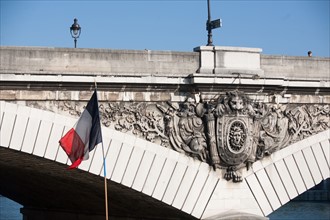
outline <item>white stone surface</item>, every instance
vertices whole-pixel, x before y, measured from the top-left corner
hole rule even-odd
[[[270,155],[270,156],[272,159],[273,163],[277,162],[278,161],[283,159],[284,157],[282,155],[282,150],[278,150],[280,151],[277,151]]]
[[[200,67],[198,70],[199,73],[213,73],[215,66],[214,51],[214,47],[212,46],[201,46],[196,48],[193,50],[200,53]]]
[[[11,136],[12,138],[12,133],[16,117],[17,105],[9,103],[6,103],[5,106],[3,113],[3,116],[1,124],[0,135],[0,146],[5,147],[9,147]]]
[[[273,210],[264,192],[264,191],[257,178],[256,175],[251,175],[246,178],[246,181],[248,184],[257,201],[257,202],[260,207],[262,211],[264,216],[266,216],[272,212]]]
[[[222,213],[226,212],[232,209],[238,209],[241,211],[262,216],[264,216],[252,193],[246,181],[238,183],[234,183],[230,181],[226,181],[225,179],[221,178],[217,183],[216,187],[213,192],[202,216],[202,219]],[[218,172],[218,176],[223,177],[223,172],[222,174]],[[253,173],[249,171],[249,175],[253,175]],[[231,202],[227,204],[227,200],[231,200]]]
[[[133,148],[132,145],[124,143],[123,143],[121,148],[120,153],[117,159],[117,161],[115,165],[114,170],[111,177],[111,180],[117,182],[117,183],[121,183],[123,177],[127,166],[130,158],[131,153]]]
[[[329,139],[327,140],[325,140],[320,143],[325,157],[329,167],[330,167],[330,148]]]
[[[153,163],[148,174],[146,181],[143,187],[142,192],[146,194],[151,196],[153,193],[157,183],[162,171],[166,161],[166,158],[169,152],[169,150],[165,148],[161,149],[157,149],[156,155],[154,159]]]
[[[201,164],[201,162],[196,160],[192,158],[190,158],[187,166],[188,166],[185,172],[185,174],[181,182],[181,184],[176,195],[174,200],[172,204],[175,207],[179,209],[181,209],[188,194],[193,184],[199,169],[199,167]]]
[[[262,164],[263,169],[269,165],[274,163],[274,157],[272,156],[274,153],[269,156],[264,157],[261,161],[260,159],[261,166]]]
[[[167,156],[166,160],[156,184],[155,188],[151,196],[159,200],[162,200],[163,196],[168,185],[173,175],[174,170],[176,166],[178,160],[179,154],[178,152],[171,150],[170,150],[168,155]],[[180,178],[180,177],[181,176],[177,177]]]
[[[330,138],[330,134],[329,130],[324,130],[326,131],[323,131],[314,135],[308,137],[304,139],[305,141],[309,142],[309,145],[313,145],[312,144],[325,141],[325,142],[328,141],[328,143]]]
[[[290,199],[292,199],[299,195],[298,194],[297,190],[289,173],[285,163],[284,164],[284,160],[280,160],[276,162],[275,163],[276,168],[279,172],[279,176],[281,177],[282,183],[283,183],[288,194]]]
[[[225,47],[221,47],[215,46],[214,49],[215,53],[216,67],[220,68],[224,67],[225,68],[231,68],[252,69],[260,69],[260,54],[262,50],[258,48],[247,48]]]
[[[219,180],[219,177],[216,172],[212,171],[211,171],[205,184],[195,205],[191,214],[197,218],[200,218],[202,215],[210,198],[212,195]]]
[[[309,146],[309,142],[308,142],[304,140],[303,139],[303,144],[299,144],[302,142],[292,144],[292,145],[289,146],[291,147],[286,147],[282,149],[279,151],[277,152],[280,152],[281,156],[280,160],[281,159],[285,158],[291,155],[300,150],[301,149],[297,149],[297,148],[301,148],[301,146],[305,146],[305,145]]]
[[[110,179],[113,173],[114,168],[116,165],[117,159],[119,155],[121,148],[123,144],[123,143],[117,140],[113,139],[111,139],[110,145],[107,156],[106,165],[106,170],[107,178]],[[104,171],[102,167],[101,173],[105,172]]]
[[[45,153],[44,157],[51,160],[55,160],[57,153],[60,147],[59,145],[59,141],[62,136],[64,133],[65,126],[64,125],[64,118],[56,114],[54,118],[54,122],[52,126],[52,131],[49,137],[49,139],[46,152]]]
[[[206,181],[211,168],[205,163],[201,163],[197,174],[193,184],[190,190],[182,208],[182,210],[189,214],[191,213],[202,190]]]
[[[51,131],[53,123],[53,119],[55,116],[55,114],[51,112],[46,111],[42,111],[41,120],[38,132],[37,137],[33,151],[33,154],[38,156],[43,157],[46,151],[46,149]]]
[[[297,166],[295,161],[294,160],[293,156],[289,156],[284,159],[284,160],[291,177],[297,190],[299,194],[304,193],[302,192],[306,191],[306,187],[304,183],[299,170]]]
[[[139,167],[145,151],[145,145],[143,145],[142,141],[138,141],[138,143],[135,143],[133,149],[125,174],[122,181],[122,184],[126,186],[131,187],[133,183],[135,177]]]
[[[313,154],[312,148],[314,148],[315,144],[311,146],[313,147],[305,148],[302,152],[307,163],[308,167],[313,179],[314,185],[316,185],[322,181],[322,177],[320,169],[316,160],[315,159],[314,152]],[[321,154],[320,156],[322,157],[323,155]],[[329,172],[330,172],[329,168],[328,171]],[[319,158],[318,160],[320,161]],[[317,145],[319,145],[318,143]]]
[[[21,150],[22,145],[24,136],[25,134],[26,128],[29,118],[30,112],[30,108],[29,108],[25,106],[18,106],[17,113],[17,114],[14,127],[13,134],[11,138],[10,148],[16,150]]]
[[[142,191],[143,188],[154,160],[156,156],[154,152],[146,151],[145,151],[143,155],[142,160],[133,183],[132,188],[138,191]]]
[[[252,164],[252,168],[253,172],[256,172],[254,173],[258,172],[258,171],[263,169],[264,167],[260,160],[257,161]]]
[[[264,191],[268,201],[270,204],[272,208],[272,210],[274,210],[278,209],[281,205],[281,204],[274,188],[264,168],[255,174],[256,175],[261,186],[263,190]]]
[[[276,168],[274,164],[267,166],[266,169],[265,169],[273,187],[280,201],[281,205],[285,204],[286,203],[290,200],[287,193],[285,188],[280,177]]]
[[[196,72],[201,73],[229,74],[238,73],[243,75],[246,74],[263,74],[263,70],[261,68],[260,57],[261,49],[257,48],[230,47],[229,47],[219,46],[201,46],[193,50],[200,53],[200,69]]]
[[[171,178],[169,183],[166,189],[166,191],[162,199],[162,201],[170,205],[172,204],[175,197],[177,193],[183,178],[184,178],[185,172],[186,172],[189,160],[189,157],[183,154],[180,154],[174,170],[172,174],[172,178]]]
[[[27,126],[26,131],[23,142],[21,151],[27,153],[32,153],[35,146],[35,143],[40,125],[41,121],[42,110],[36,109],[32,108],[34,109],[31,109],[30,115]]]
[[[6,102],[5,101],[1,101],[0,99],[0,122],[2,122],[3,112],[4,114]]]
[[[319,143],[312,145],[312,150],[315,155],[317,155],[317,162],[318,168],[319,168],[322,175],[322,179],[326,179],[330,177],[330,169],[328,164],[326,160],[326,158],[323,152],[321,145]]]
[[[263,72],[260,68],[260,54],[262,50],[258,48],[250,48],[228,47],[219,47],[214,47],[215,55],[215,73],[228,73],[226,74],[239,73],[243,75],[247,73],[253,74],[263,74]]]
[[[303,153],[300,151],[298,152],[296,152],[293,156],[299,170],[304,182],[307,189],[309,189],[316,185],[317,184],[315,184],[308,166],[305,160]]]

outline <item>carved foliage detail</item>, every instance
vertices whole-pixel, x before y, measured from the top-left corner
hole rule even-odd
[[[164,146],[169,146],[168,139],[165,133],[164,128],[164,118],[162,114],[158,110],[154,104],[140,103],[106,103],[100,105],[100,109],[101,119],[102,124],[108,127],[112,127],[122,132],[130,132],[135,135],[145,138],[146,140],[160,144]]]
[[[226,169],[225,178],[236,182],[242,180],[238,170],[245,166],[249,168],[252,163],[295,142],[322,131],[330,128],[330,110],[329,105],[286,105],[256,102],[252,101],[242,92],[235,90],[219,96],[209,101],[201,101],[200,97],[194,100],[188,99],[183,103],[169,102],[156,103],[146,102],[136,103],[132,102],[102,103],[100,109],[102,124],[123,132],[129,132],[147,140],[175,150],[208,163],[216,169]],[[68,110],[72,114],[77,114],[79,108],[69,103],[62,104],[63,110]]]

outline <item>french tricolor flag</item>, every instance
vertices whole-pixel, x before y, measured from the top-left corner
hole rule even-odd
[[[73,169],[79,166],[79,165],[83,160],[87,160],[89,157],[89,152],[93,150],[95,146],[102,142],[102,136],[100,122],[98,103],[97,97],[97,93],[96,88],[85,109],[81,115],[79,119],[73,128],[72,128],[61,138],[59,142],[61,146],[64,150],[73,164],[68,169]]]

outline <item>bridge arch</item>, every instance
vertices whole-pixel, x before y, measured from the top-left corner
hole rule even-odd
[[[264,216],[268,215],[292,199],[330,176],[330,150],[329,142],[330,136],[329,129],[291,145],[253,164],[252,169],[248,170],[242,169],[244,180],[240,183],[229,182],[222,178],[223,174],[221,170],[214,171],[209,165],[164,147],[158,145],[118,131],[103,127],[103,136],[106,153],[106,161],[107,179],[119,188],[126,188],[138,193],[134,194],[135,200],[140,194],[144,198],[152,198],[151,203],[157,201],[165,207],[164,211],[168,210],[173,211],[173,216],[183,219],[208,219],[232,210]],[[0,129],[1,133],[0,142],[2,156],[8,151],[45,159],[61,165],[70,163],[66,155],[58,145],[58,141],[63,134],[74,125],[77,119],[68,117],[55,113],[25,106],[1,101],[0,106]],[[82,163],[79,169],[91,173],[86,181],[97,182],[103,175],[103,164],[101,148],[96,148],[91,155],[90,159]],[[13,196],[11,199],[18,201]],[[138,210],[134,212],[141,214]],[[154,214],[150,210],[149,214]]]
[[[295,143],[262,159],[255,162],[249,171],[242,170],[244,179],[243,182],[236,184],[231,184],[224,179],[220,179],[210,199],[202,218],[207,218],[236,209],[243,212],[252,213],[262,216],[267,216],[288,202],[304,192],[330,177],[330,147],[329,143],[330,135],[329,129],[322,132]],[[256,203],[259,209],[255,209]],[[248,196],[250,193],[254,197]]]

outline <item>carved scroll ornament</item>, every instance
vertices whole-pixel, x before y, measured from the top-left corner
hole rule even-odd
[[[215,169],[226,169],[224,178],[236,182],[243,181],[238,170],[243,167],[249,168],[255,161],[271,154],[295,142],[322,131],[330,128],[329,116],[330,114],[329,105],[292,105],[270,104],[252,101],[240,91],[234,90],[207,102],[194,99],[189,99],[182,103],[169,102],[165,103],[149,103],[145,102],[137,103],[128,102],[114,103],[104,103],[100,105],[100,112],[103,125],[125,132],[129,132],[147,140],[186,154],[209,164]],[[71,110],[77,109],[70,106]]]

